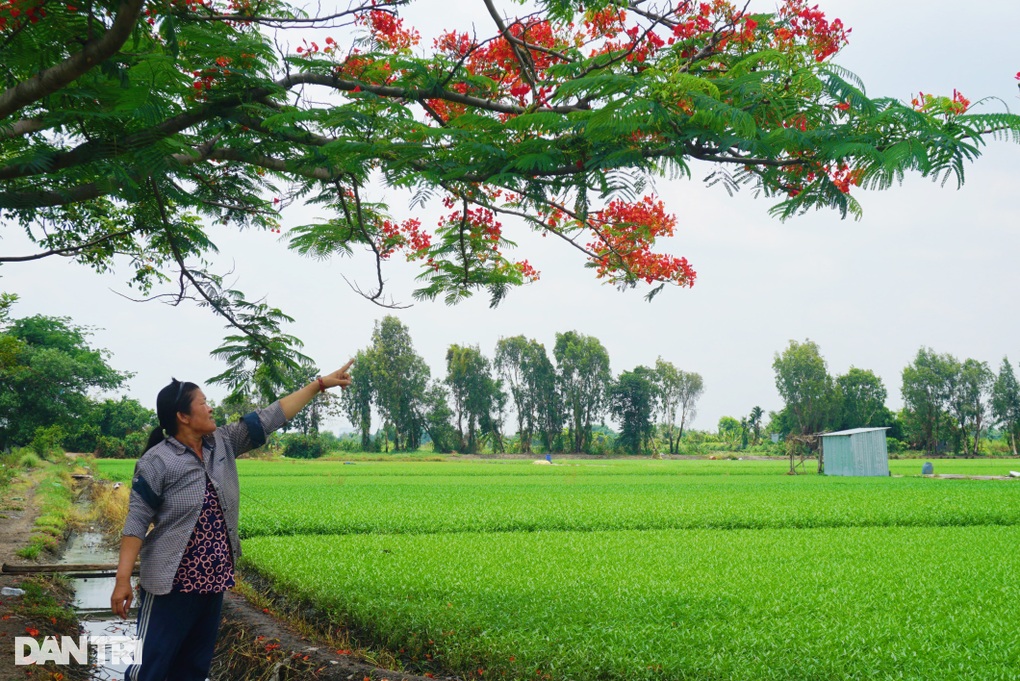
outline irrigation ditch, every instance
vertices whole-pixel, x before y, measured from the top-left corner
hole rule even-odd
[[[425,681],[435,678],[456,681],[456,677],[431,674],[421,676],[399,671],[400,663],[394,655],[358,647],[344,628],[336,625],[306,604],[297,604],[274,592],[258,576],[238,571],[238,589],[225,595],[222,622],[209,681],[278,681],[297,680],[346,681]],[[118,557],[119,530],[126,504],[127,491],[88,475],[75,475],[73,527],[54,554],[40,554],[38,563],[4,564],[1,572],[6,576],[33,579],[43,575],[58,575],[63,586],[73,592],[68,601],[75,614],[80,634],[90,636],[135,636],[135,612],[129,620],[120,619],[111,611],[110,601]],[[92,650],[90,670],[77,670],[63,678],[86,678],[98,681],[123,681],[126,665],[96,660]]]

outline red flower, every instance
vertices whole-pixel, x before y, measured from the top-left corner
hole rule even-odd
[[[35,637],[39,635],[39,630],[33,627],[26,627],[25,630],[30,636]]]

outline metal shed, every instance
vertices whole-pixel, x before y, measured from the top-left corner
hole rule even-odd
[[[889,476],[887,443],[885,433],[888,428],[857,428],[821,434],[824,469],[825,475],[856,476]]]

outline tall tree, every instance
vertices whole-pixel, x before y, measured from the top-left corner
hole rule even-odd
[[[556,396],[549,394],[548,386],[555,390],[554,385],[546,385],[552,376],[552,366],[548,359],[544,346],[536,341],[527,339],[523,335],[509,338],[502,338],[497,342],[494,365],[508,387],[517,419],[517,428],[521,453],[531,453],[533,440],[536,430],[541,430],[542,414],[551,408],[545,403]]]
[[[1017,437],[1020,432],[1020,388],[1008,358],[1004,357],[998,374],[993,385],[991,400],[992,413],[997,423],[1008,435],[1013,455],[1017,456]]]
[[[956,422],[956,452],[971,456],[977,455],[981,435],[988,425],[988,420],[991,414],[991,393],[995,376],[986,363],[972,359],[968,359],[958,365],[949,402],[951,412]]]
[[[681,370],[678,375],[679,380],[676,386],[676,395],[680,416],[680,420],[677,443],[682,439],[685,428],[693,422],[697,414],[697,404],[704,391],[704,382],[700,374]]]
[[[847,373],[836,378],[836,386],[839,412],[837,428],[844,429],[863,427],[884,427],[886,414],[885,404],[887,393],[881,378],[869,370],[863,370],[852,366]]]
[[[654,434],[654,423],[652,418],[658,401],[658,393],[653,370],[643,366],[638,366],[633,371],[624,371],[610,387],[608,398],[610,413],[621,423],[621,431],[616,443],[625,451],[632,454],[649,451]]]
[[[817,344],[809,340],[802,343],[792,340],[782,354],[776,352],[773,364],[777,388],[800,433],[806,435],[817,433],[824,429],[832,418],[835,402],[833,382]]]
[[[29,443],[37,430],[57,426],[66,434],[72,437],[82,428],[90,424],[94,407],[89,393],[98,390],[109,390],[119,387],[129,375],[115,370],[108,363],[109,352],[94,348],[88,343],[88,331],[76,325],[68,318],[36,315],[12,320],[0,334],[0,449]]]
[[[440,453],[451,453],[459,446],[460,442],[458,433],[451,423],[454,414],[449,405],[449,392],[441,381],[431,381],[424,397],[425,413],[423,427],[432,442],[433,450]]]
[[[388,315],[376,323],[372,336],[372,344],[368,353],[371,357],[373,402],[384,421],[394,427],[394,449],[399,450],[414,451],[420,446],[424,415],[424,398],[430,377],[430,371],[425,361],[416,352],[408,329],[396,316]]]
[[[915,425],[914,444],[930,453],[934,453],[940,448],[945,424],[948,418],[947,413],[959,364],[955,358],[948,354],[938,354],[929,348],[921,347],[913,362],[905,367],[902,373],[902,385],[901,392],[909,420]]]
[[[460,442],[459,451],[466,453],[478,452],[480,426],[483,433],[494,434],[498,439],[498,424],[494,414],[501,402],[501,389],[498,382],[491,376],[491,364],[477,346],[461,346],[454,344],[448,348],[446,357],[447,369],[446,384],[450,389]]]
[[[612,380],[608,352],[596,337],[579,334],[576,330],[557,334],[553,353],[557,364],[557,377],[569,421],[571,451],[577,453],[589,451],[592,440],[592,425],[606,412],[608,388]]]
[[[484,289],[496,303],[512,288],[538,278],[527,259],[512,257],[498,217],[511,214],[573,246],[595,275],[607,283],[691,286],[697,275],[684,258],[653,252],[656,240],[674,233],[675,219],[656,196],[638,196],[650,175],[690,175],[693,161],[715,164],[710,181],[749,188],[778,202],[772,212],[784,218],[815,207],[833,207],[843,216],[860,212],[852,187],[890,188],[906,171],[958,181],[988,135],[1020,140],[1020,118],[1005,112],[973,113],[965,96],[923,96],[912,102],[868,98],[858,79],[830,62],[848,40],[849,30],[804,0],[784,0],[762,12],[728,0],[617,6],[594,0],[539,0],[524,18],[507,18],[491,2],[489,31],[453,27],[427,47],[398,14],[399,0],[363,0],[318,17],[286,2],[96,0],[86,5],[30,2],[0,14],[4,79],[0,92],[0,208],[12,229],[25,226],[40,250],[29,256],[0,256],[0,262],[66,256],[103,272],[122,254],[131,265],[130,282],[144,291],[165,283],[183,300],[194,296],[227,319],[256,363],[285,362],[295,339],[281,332],[279,311],[230,289],[202,263],[213,250],[212,223],[280,231],[280,209],[301,199],[315,204],[323,219],[288,229],[291,247],[318,259],[366,250],[382,265],[399,250],[421,267],[418,298],[456,300]],[[444,201],[449,213],[431,228],[367,199],[365,187],[378,179],[391,188],[415,187],[417,201]],[[383,300],[381,271],[366,297]],[[336,32],[322,40],[303,31],[313,28]]]
[[[680,442],[685,428],[696,416],[697,402],[704,390],[703,379],[699,374],[678,369],[670,362],[664,360],[660,357],[656,360],[655,373],[659,397],[659,420],[663,424],[669,447],[669,454],[678,454]]]
[[[343,410],[352,424],[358,429],[361,439],[361,448],[365,451],[370,451],[372,444],[371,438],[372,430],[372,407],[375,390],[373,385],[374,365],[374,354],[368,349],[358,351],[355,356],[355,361],[351,368],[352,383],[348,390],[342,392],[341,397]]]
[[[559,389],[556,369],[546,353],[544,346],[540,346],[542,352],[535,352],[532,356],[531,375],[533,379],[537,431],[540,437],[543,449],[547,452],[555,450],[562,445],[562,434],[565,421],[565,410],[563,397]]]

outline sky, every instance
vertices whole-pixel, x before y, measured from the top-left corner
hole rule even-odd
[[[574,330],[599,338],[608,351],[614,375],[662,358],[704,377],[705,389],[693,427],[714,430],[721,415],[744,416],[756,405],[770,412],[782,407],[772,368],[773,358],[793,339],[817,342],[833,376],[855,367],[873,370],[886,384],[889,408],[900,409],[901,372],[922,346],[986,362],[996,371],[1005,355],[1020,361],[1020,316],[1015,296],[1020,287],[1020,145],[990,141],[960,190],[915,177],[885,192],[854,191],[865,211],[862,220],[841,220],[836,212],[818,212],[781,222],[768,216],[769,203],[746,191],[734,196],[701,182],[711,168],[696,166],[691,180],[656,180],[655,189],[678,218],[677,234],[660,248],[687,257],[699,274],[694,288],[667,290],[649,304],[641,288],[624,292],[598,282],[576,251],[505,220],[506,233],[542,275],[538,282],[515,291],[495,310],[483,294],[451,308],[437,301],[399,310],[382,309],[353,292],[344,279],[373,284],[369,257],[320,262],[295,256],[275,234],[211,229],[221,253],[213,263],[220,271],[233,270],[233,283],[252,299],[263,297],[296,319],[285,331],[304,339],[306,352],[326,373],[369,344],[374,323],[389,313],[400,317],[435,377],[443,376],[445,351],[450,344],[477,344],[490,358],[498,338],[522,334],[543,343],[551,353],[556,333]],[[920,91],[950,95],[955,87],[973,101],[990,96],[989,109],[1020,111],[1016,74],[1020,69],[1020,3],[1015,0],[935,1],[818,0],[821,9],[852,27],[849,46],[834,60],[863,78],[869,95],[909,99]],[[208,355],[224,335],[223,324],[203,308],[128,302],[127,269],[101,276],[68,260],[54,259],[0,267],[0,289],[20,295],[12,315],[62,315],[93,328],[92,344],[110,350],[112,367],[134,374],[121,392],[153,408],[157,391],[173,376],[202,383],[224,368]],[[417,1],[404,14],[421,31],[426,45],[441,28],[470,29],[472,18],[480,36],[490,31],[482,0],[444,2],[441,18],[435,1]],[[415,268],[397,259],[386,269],[387,288],[398,302],[412,303]],[[395,215],[434,223],[438,209],[411,210],[406,196],[379,189],[371,195],[387,199]],[[0,253],[23,256],[33,250],[16,225],[0,225]],[[283,214],[284,227],[308,221],[309,213],[298,210]],[[206,393],[215,400],[225,396],[224,388],[206,384]],[[522,11],[518,4],[501,3],[507,15]],[[769,10],[772,4],[755,0],[752,9]]]

